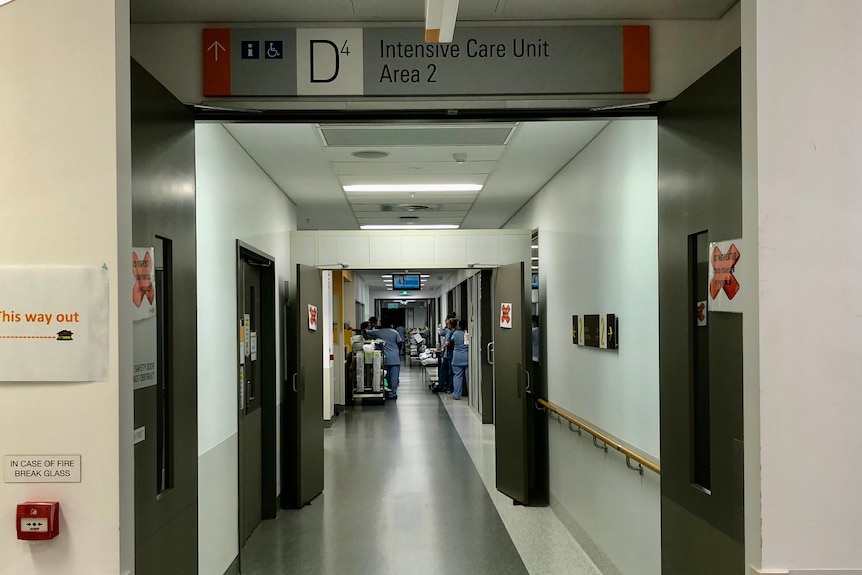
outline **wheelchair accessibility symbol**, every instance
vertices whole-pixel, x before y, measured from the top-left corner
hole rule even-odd
[[[283,41],[265,41],[264,45],[265,47],[265,59],[283,59]]]

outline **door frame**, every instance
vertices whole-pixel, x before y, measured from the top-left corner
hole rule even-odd
[[[261,363],[261,413],[262,417],[261,430],[261,473],[262,519],[273,519],[277,516],[278,506],[277,484],[276,415],[277,364],[275,259],[266,253],[238,239],[236,245],[237,342],[236,346],[237,354],[236,360],[237,406],[241,403],[243,382],[240,377],[239,326],[243,317],[244,299],[242,275],[243,260],[261,265],[261,305],[260,332],[269,335],[259,339],[258,359]],[[240,460],[242,445],[240,418],[240,409],[237,409],[237,484],[238,488],[237,529],[239,565],[242,566],[242,526],[243,480]]]

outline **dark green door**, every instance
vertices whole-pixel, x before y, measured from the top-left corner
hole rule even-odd
[[[290,365],[290,379],[287,383],[286,414],[284,421],[286,433],[285,441],[287,449],[283,506],[297,508],[302,507],[323,491],[323,341],[322,310],[322,283],[320,269],[298,264],[296,273],[297,281],[296,293],[291,310],[295,332]]]
[[[495,391],[496,481],[497,489],[518,502],[528,504],[528,470],[527,417],[529,375],[529,360],[527,345],[529,341],[530,315],[525,303],[524,263],[523,262],[499,267],[495,273],[493,304],[494,314],[493,367]],[[508,327],[501,327],[501,318],[507,319]]]
[[[243,389],[241,395],[243,406],[239,414],[240,436],[240,480],[241,500],[240,505],[242,544],[246,542],[262,519],[262,429],[261,390],[262,376],[259,338],[265,334],[261,329],[261,275],[259,269],[244,258],[241,267],[242,304],[239,321],[248,322],[244,329],[250,336],[245,343],[240,365]]]
[[[662,572],[706,575],[745,574],[744,559],[742,353],[742,313],[710,312],[703,306],[709,295],[707,276],[710,263],[709,243],[742,237],[741,99],[740,51],[734,53],[662,109],[658,125],[659,169],[659,340],[660,392]],[[757,290],[752,282],[742,289]]]
[[[135,321],[132,327],[136,375],[134,397],[134,427],[143,431],[144,439],[134,445],[135,502],[135,572],[140,575],[160,574],[193,575],[198,571],[198,523],[197,354],[195,211],[195,186],[195,151],[194,118],[187,108],[133,60],[131,69],[132,107],[132,237],[134,247],[152,249],[155,277],[154,303],[156,316]]]

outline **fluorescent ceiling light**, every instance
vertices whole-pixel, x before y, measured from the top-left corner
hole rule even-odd
[[[344,185],[342,189],[346,192],[408,192],[465,192],[478,191],[482,190],[483,185],[479,184],[356,184],[352,185]]]
[[[539,246],[537,245],[531,245],[531,248],[534,249],[538,249]]]
[[[386,279],[384,278],[392,278],[392,275],[390,274],[384,274],[379,277]]]
[[[430,278],[430,274],[421,274],[420,278]]]
[[[530,259],[533,261],[538,261],[539,259],[538,257],[534,256]]]
[[[421,224],[409,224],[405,225],[363,225],[359,227],[363,230],[431,230],[454,229],[458,229],[460,225],[450,224],[429,224],[425,225]]]

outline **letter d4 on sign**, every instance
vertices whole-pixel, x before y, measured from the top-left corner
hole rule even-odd
[[[296,29],[297,95],[363,95],[363,29]]]

